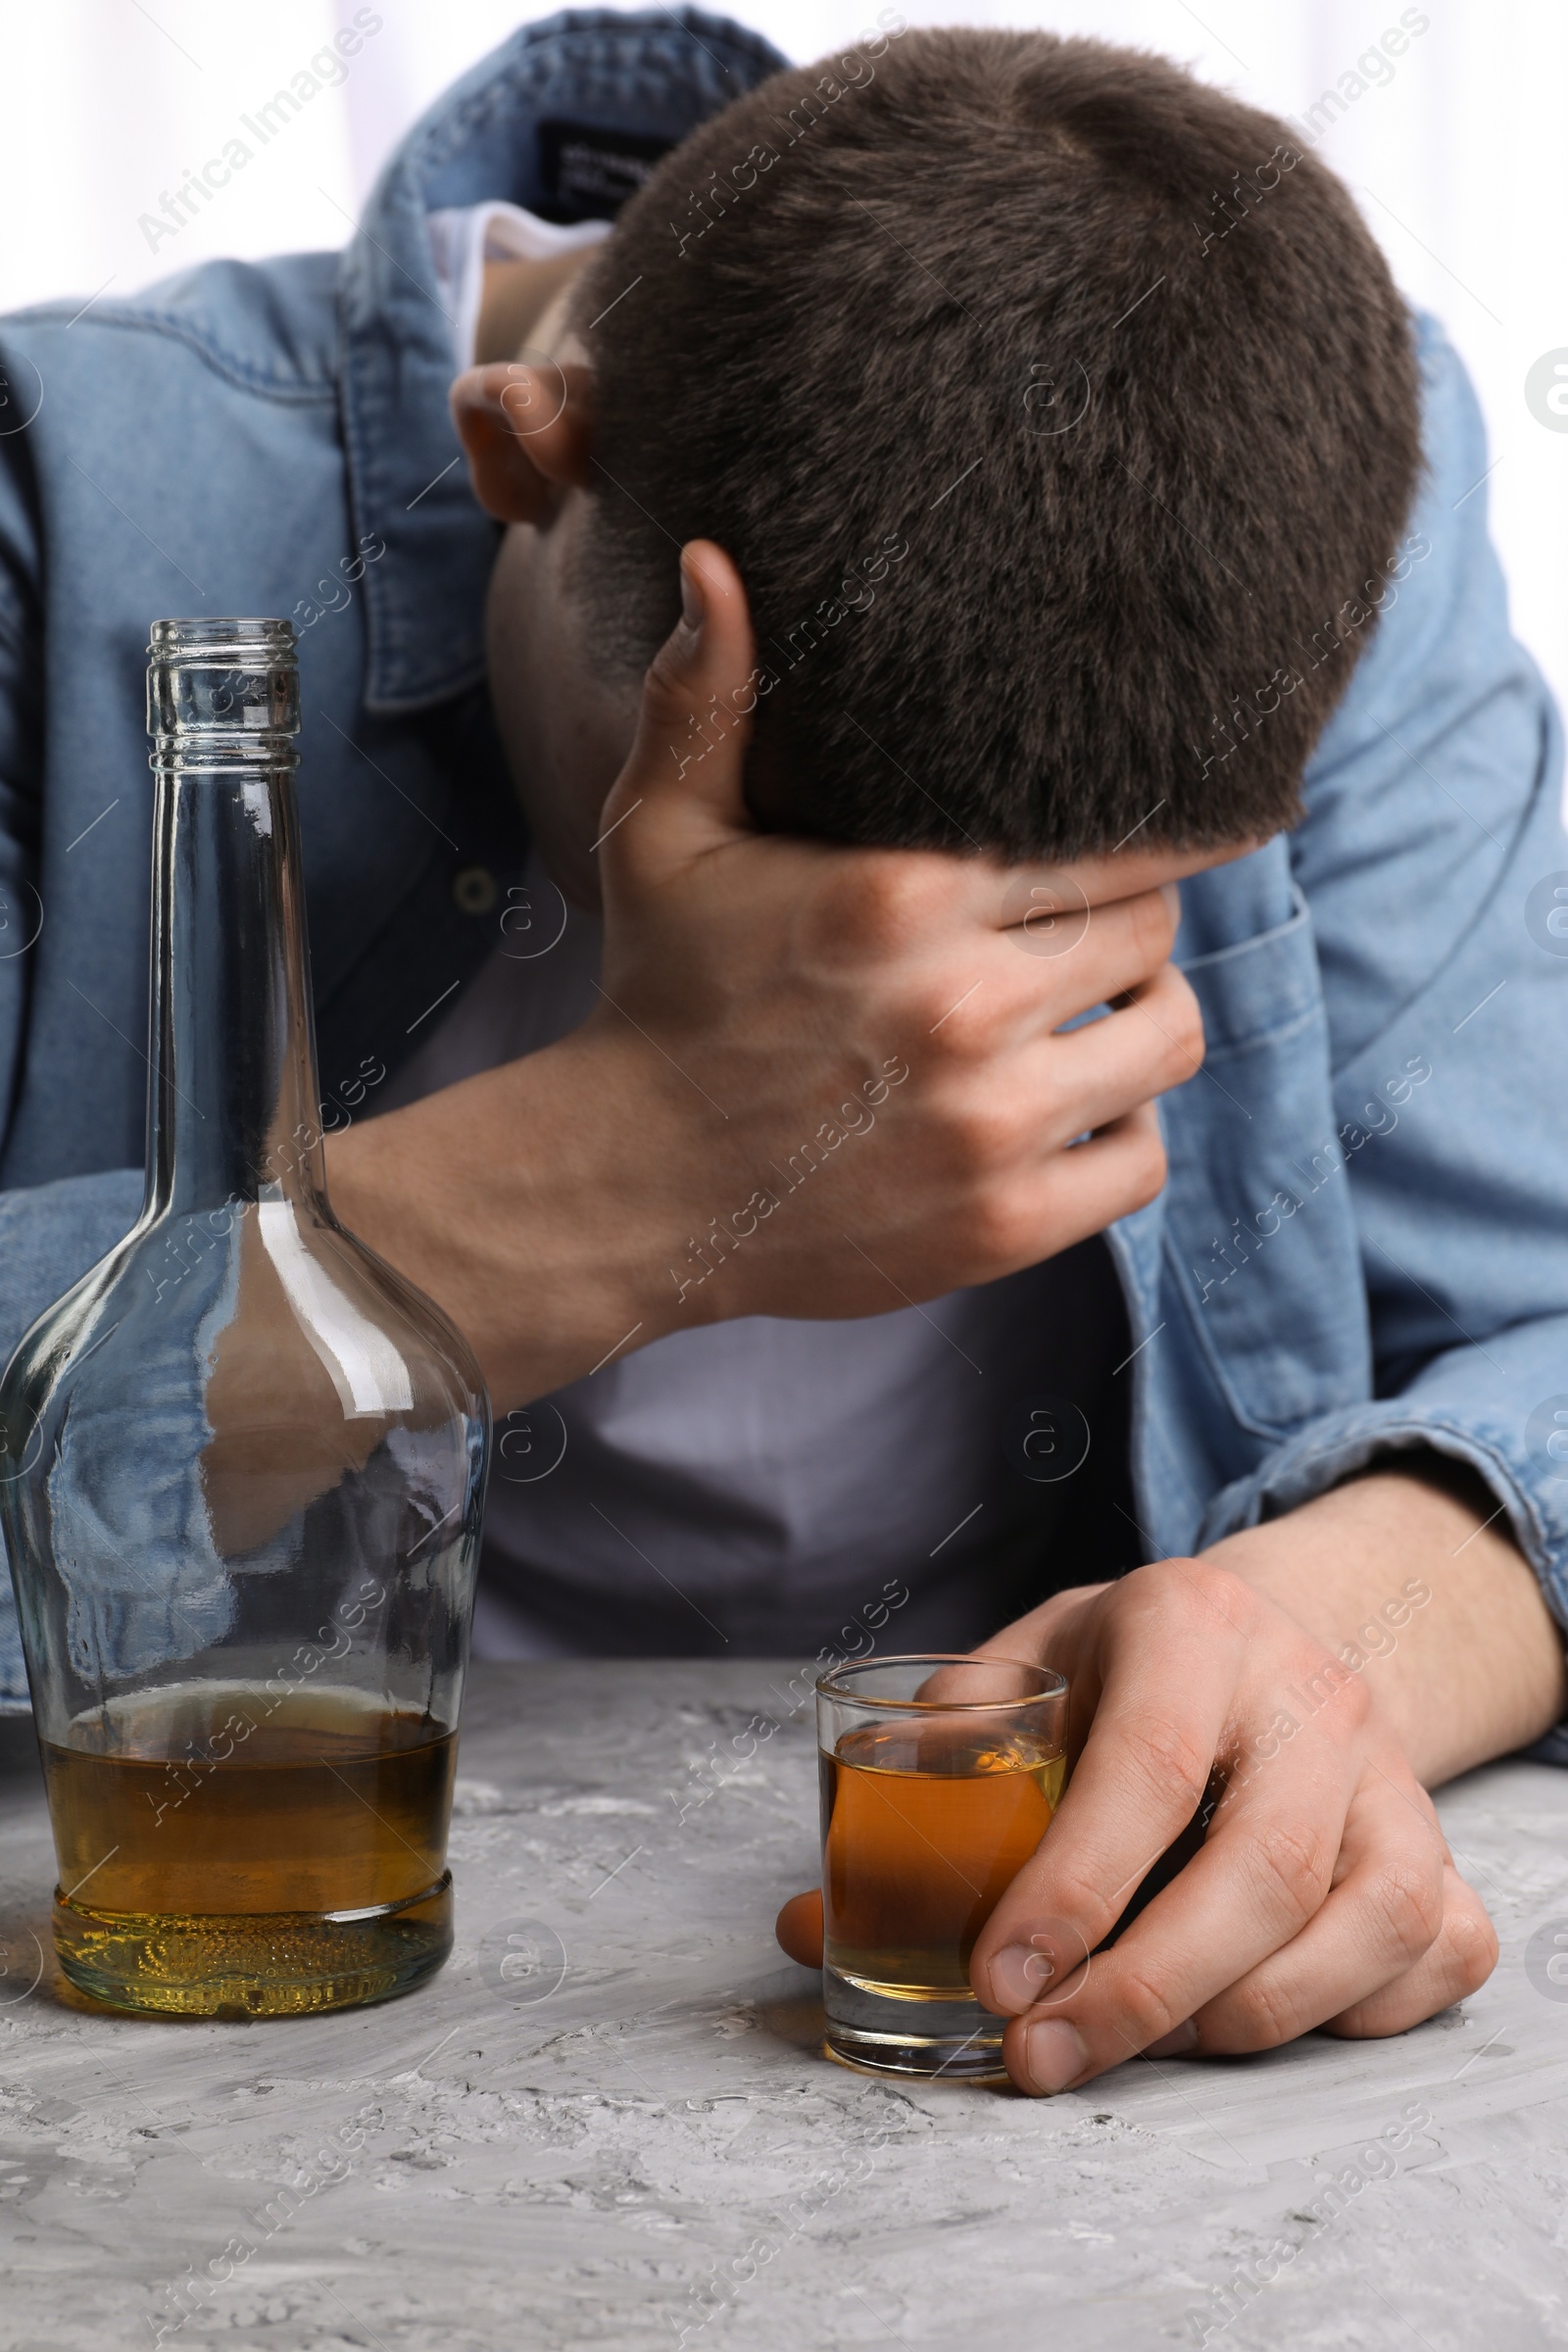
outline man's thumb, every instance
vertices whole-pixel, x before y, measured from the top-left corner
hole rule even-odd
[[[782,1908],[775,1924],[775,1938],[789,1957],[806,1966],[822,1966],[824,1930],[822,1896],[818,1888],[793,1896]]]
[[[710,842],[715,820],[721,830],[752,830],[744,796],[744,760],[760,684],[745,589],[732,561],[714,542],[696,539],[681,550],[682,618],[650,664],[644,683],[636,739],[613,795],[614,804],[659,801],[671,812],[683,803]]]

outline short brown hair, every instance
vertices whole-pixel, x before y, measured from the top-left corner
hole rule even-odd
[[[676,615],[674,543],[709,535],[732,553],[751,596],[759,646],[758,759],[788,779],[793,819],[849,840],[1066,857],[1108,848],[1141,823],[1144,839],[1199,846],[1235,842],[1294,821],[1302,767],[1370,630],[1420,471],[1417,378],[1408,316],[1345,188],[1276,122],[1154,57],[1039,32],[915,31],[765,80],[661,160],[589,270],[573,313],[595,363],[598,472],[580,579],[608,655],[643,666]]]

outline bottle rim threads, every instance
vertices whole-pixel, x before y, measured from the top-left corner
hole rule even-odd
[[[153,742],[148,762],[157,773],[226,773],[237,766],[296,767],[299,756],[294,744],[301,722],[296,636],[288,619],[233,617],[164,618],[152,622],[147,650],[147,731]]]

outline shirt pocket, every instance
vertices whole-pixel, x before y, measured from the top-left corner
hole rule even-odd
[[[1310,913],[1301,892],[1293,886],[1294,911],[1284,922],[1182,965],[1201,1007],[1206,1043],[1204,1069],[1163,1104],[1169,1164],[1165,1227],[1165,1281],[1239,1427],[1274,1440],[1371,1393],[1370,1328],[1344,1146],[1333,1105],[1327,1022]]]

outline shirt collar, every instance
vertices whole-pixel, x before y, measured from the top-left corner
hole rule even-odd
[[[590,220],[565,225],[552,223],[515,205],[490,200],[474,207],[443,209],[426,216],[435,272],[437,305],[453,318],[455,363],[459,370],[474,366],[485,263],[500,260],[545,261],[597,244],[610,233],[611,222]]]
[[[629,174],[712,113],[785,64],[767,43],[730,23],[689,9],[652,12],[570,11],[522,28],[461,80],[416,123],[381,174],[340,269],[345,451],[356,529],[380,535],[389,558],[366,572],[368,709],[406,712],[451,698],[484,676],[483,605],[499,532],[472,497],[447,406],[459,324],[441,291],[428,216],[497,200],[563,220],[612,217],[627,182],[601,198],[577,196],[557,170],[565,132],[577,157],[600,136],[612,163],[622,155]]]

